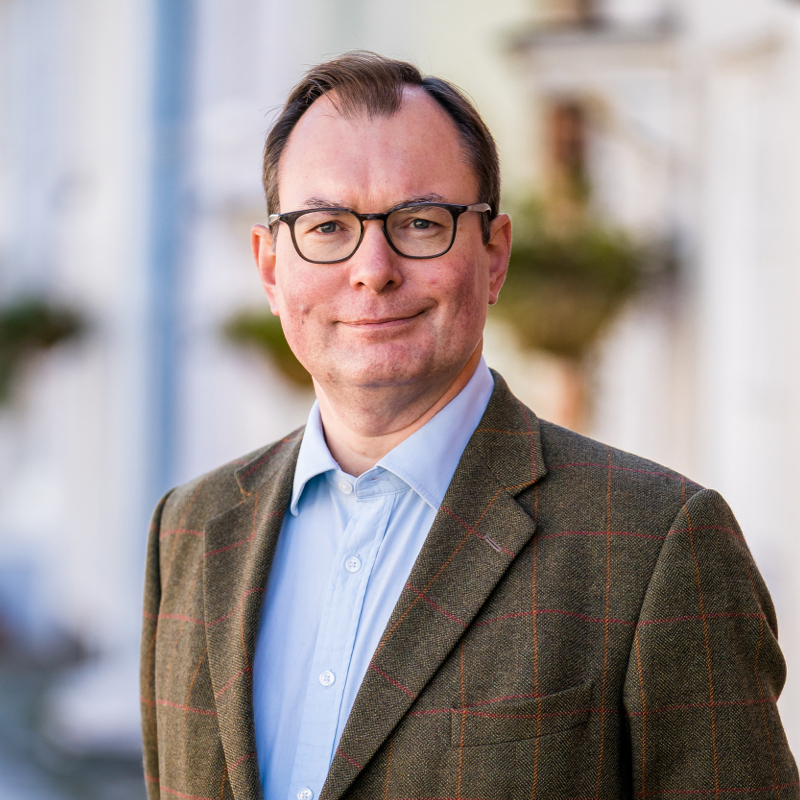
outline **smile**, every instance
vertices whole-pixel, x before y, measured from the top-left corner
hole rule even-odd
[[[394,327],[398,327],[415,319],[423,314],[424,310],[411,315],[399,317],[369,318],[347,321],[341,321],[341,323],[354,328],[358,328],[366,330],[380,330]]]

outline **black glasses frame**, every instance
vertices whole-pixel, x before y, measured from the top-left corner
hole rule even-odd
[[[418,260],[436,258],[445,254],[451,249],[456,237],[458,220],[461,215],[467,212],[485,213],[490,211],[490,205],[486,203],[478,203],[467,205],[435,202],[431,203],[414,203],[398,207],[383,213],[360,214],[350,209],[339,207],[326,207],[305,209],[298,211],[269,215],[268,219],[270,226],[282,221],[288,225],[295,250],[302,259],[310,263],[319,264],[332,264],[344,262],[353,256],[362,242],[364,234],[364,222],[368,220],[380,220],[385,238],[393,251],[402,257]],[[311,260],[302,254],[295,237],[295,224],[298,218],[310,213],[316,213],[322,211],[346,212],[357,218],[360,224],[360,234],[352,251],[345,257],[330,261]],[[453,225],[451,240],[445,249],[433,255],[416,256],[403,253],[393,242],[386,227],[386,221],[391,214],[404,209],[411,209],[420,207],[438,207],[446,210],[452,215]]]

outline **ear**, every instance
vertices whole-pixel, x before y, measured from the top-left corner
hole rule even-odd
[[[498,301],[499,293],[507,273],[511,247],[511,220],[508,214],[503,213],[498,215],[491,223],[490,238],[486,246],[486,251],[489,258],[489,304],[493,305]]]
[[[255,224],[251,232],[251,243],[253,254],[272,313],[279,317],[279,312],[275,270],[276,260],[273,243],[273,237],[269,228],[261,224]]]

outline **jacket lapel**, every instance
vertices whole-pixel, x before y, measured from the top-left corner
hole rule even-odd
[[[285,512],[290,502],[293,478],[302,431],[296,431],[238,470],[236,476],[243,498],[241,503],[211,519],[206,526],[206,546],[203,577],[207,649],[220,733],[232,790],[236,800],[258,800],[262,796],[256,753],[252,702],[251,671],[264,589]]]
[[[495,373],[495,389],[483,418],[465,450],[442,505],[362,683],[319,800],[339,800],[405,714],[446,659],[515,558],[534,533],[535,523],[514,497],[545,475],[537,418],[512,396],[502,378]]]

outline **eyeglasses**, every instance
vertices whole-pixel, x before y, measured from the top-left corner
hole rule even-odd
[[[399,207],[387,213],[360,214],[345,208],[315,208],[269,215],[270,226],[283,220],[289,227],[293,243],[298,254],[306,261],[318,264],[331,264],[347,260],[356,252],[363,238],[365,220],[381,220],[384,234],[390,247],[401,256],[414,259],[427,259],[442,256],[450,250],[455,239],[459,217],[466,212],[488,213],[490,206],[486,203],[463,205],[444,203],[417,203]]]

